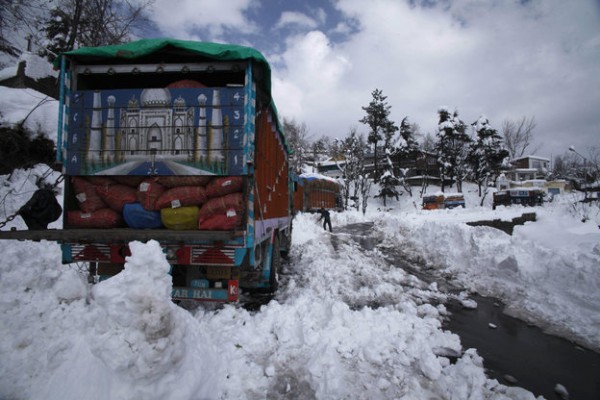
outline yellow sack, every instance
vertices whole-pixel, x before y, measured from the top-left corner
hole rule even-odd
[[[186,207],[170,208],[165,208],[161,209],[161,217],[163,225],[169,229],[176,230],[194,230],[198,229],[198,217],[199,207],[195,206],[184,206]]]

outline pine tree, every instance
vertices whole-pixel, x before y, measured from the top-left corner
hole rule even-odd
[[[367,138],[367,142],[373,145],[374,153],[374,178],[377,183],[379,178],[378,165],[378,147],[381,139],[388,143],[398,129],[393,122],[388,119],[391,108],[386,102],[387,96],[383,96],[382,91],[376,88],[372,93],[373,98],[368,107],[361,107],[368,114],[358,121],[367,125],[370,130]]]
[[[435,148],[440,166],[441,191],[444,191],[447,179],[452,183],[457,182],[457,191],[462,191],[462,182],[468,173],[467,152],[468,148],[467,145],[472,141],[466,131],[466,126],[458,116],[457,110],[452,115],[446,107],[441,107],[438,111],[439,118],[437,138],[437,142]]]
[[[477,121],[472,124],[476,133],[476,141],[471,144],[469,148],[468,160],[471,166],[473,179],[478,183],[479,190],[479,194],[482,204],[488,192],[488,186],[490,182],[495,182],[500,173],[504,160],[509,156],[509,152],[503,147],[502,138],[496,129],[492,128],[488,120],[485,116],[481,116]],[[482,186],[484,189],[482,193]]]
[[[384,207],[388,205],[386,200],[389,196],[390,198],[394,197],[397,201],[399,198],[399,193],[397,187],[401,184],[400,179],[396,176],[394,172],[394,168],[391,160],[389,152],[386,152],[385,161],[383,168],[382,167],[383,172],[379,179],[380,191],[375,197],[379,198],[383,198],[383,203]]]

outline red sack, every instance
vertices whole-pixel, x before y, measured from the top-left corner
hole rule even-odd
[[[94,186],[84,178],[80,177],[72,177],[72,183],[76,198],[78,202],[80,210],[86,213],[92,212],[106,207],[105,204],[97,193]]]
[[[221,177],[215,178],[210,181],[206,187],[207,191],[207,197],[211,198],[220,197],[230,193],[241,192],[243,187],[243,178],[238,176],[233,176],[229,177]]]
[[[112,179],[106,176],[90,176],[86,179],[95,186],[107,186],[115,184],[116,182]]]
[[[109,208],[121,213],[125,204],[137,202],[137,196],[136,191],[133,187],[117,184],[108,186],[106,185],[96,186],[96,191]]]
[[[165,191],[165,187],[158,183],[158,178],[149,178],[141,182],[138,188],[137,195],[137,199],[144,208],[149,211],[159,211],[160,209],[156,205],[158,199]]]
[[[210,181],[211,177],[203,175],[192,175],[190,176],[161,176],[159,179],[159,183],[167,188],[171,188],[181,186],[205,186]]]
[[[76,228],[114,228],[122,225],[123,221],[121,215],[115,211],[108,208],[104,208],[90,213],[86,213],[79,211],[67,211],[67,222],[69,227]]]
[[[138,188],[139,184],[146,178],[143,176],[114,176],[112,177],[116,183],[128,186],[135,188]]]
[[[191,205],[200,206],[206,201],[205,189],[200,186],[179,186],[181,187],[176,187],[166,190],[158,199],[156,205],[158,209],[169,208],[176,208],[184,206],[193,206]]]
[[[201,218],[199,221],[199,229],[204,230],[231,230],[240,225],[242,221],[242,213],[234,211],[233,209],[229,209],[222,213],[211,215],[204,219]]]
[[[244,209],[244,199],[242,193],[232,193],[224,196],[211,199],[206,202],[201,208],[199,212],[199,218],[204,219],[212,215],[225,213],[224,212],[229,209],[232,209],[239,213],[242,213]]]

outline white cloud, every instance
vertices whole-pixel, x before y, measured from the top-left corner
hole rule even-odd
[[[163,36],[168,36],[181,39],[200,40],[211,40],[218,41],[226,29],[234,30],[244,34],[254,33],[258,27],[245,16],[244,12],[254,6],[252,0],[179,0],[175,2],[168,0],[155,0],[151,18],[159,28]],[[208,36],[200,38],[198,33],[193,32],[202,32]]]
[[[313,116],[319,116],[324,119],[327,114],[339,116],[339,105],[335,94],[339,87],[343,85],[342,79],[350,65],[348,61],[341,54],[334,52],[325,34],[319,31],[312,31],[307,34],[290,38],[287,42],[287,49],[278,61],[286,67],[274,70],[274,77],[273,88],[275,101],[286,106],[280,110],[282,117],[293,118],[300,121],[310,122],[314,120]],[[332,137],[335,132],[328,130],[312,131],[314,135],[320,136],[324,134]]]
[[[392,118],[398,122],[407,115],[422,127],[423,133],[434,132],[437,124],[436,110],[442,103],[457,109],[467,124],[474,121],[482,114],[488,115],[493,126],[500,129],[505,118],[517,119],[524,115],[534,117],[539,124],[535,133],[537,141],[544,144],[543,155],[560,154],[563,139],[579,137],[578,148],[599,144],[597,110],[600,103],[600,79],[596,71],[600,62],[600,33],[597,29],[599,10],[592,2],[565,2],[560,0],[530,1],[523,5],[519,2],[494,2],[470,0],[456,0],[447,7],[410,7],[407,3],[393,0],[375,0],[366,5],[362,0],[340,0],[335,5],[359,30],[342,43],[332,44],[322,32],[313,32],[289,40],[282,58],[286,68],[276,70],[274,76],[281,82],[274,85],[281,114],[291,109],[299,121],[305,122],[312,133],[318,136],[324,133],[338,137],[347,135],[349,127],[358,126],[361,132],[367,129],[357,122],[365,113],[360,107],[367,105],[375,88],[382,89],[392,107]],[[288,108],[286,92],[280,89],[284,86],[297,88],[292,107]],[[302,103],[298,105],[297,92],[302,92]]]
[[[312,29],[317,28],[318,24],[316,20],[310,17],[305,14],[299,12],[285,11],[281,15],[278,21],[275,26],[275,28],[280,28],[292,25],[298,26],[303,28]]]

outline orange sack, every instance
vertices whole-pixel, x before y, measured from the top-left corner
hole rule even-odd
[[[167,208],[174,208],[193,205],[200,206],[206,202],[206,192],[204,188],[200,186],[179,186],[181,187],[176,187],[166,190],[158,199],[155,206],[160,209]]]
[[[223,196],[230,193],[241,192],[243,188],[243,178],[239,176],[231,176],[229,177],[222,177],[214,178],[210,181],[206,187],[207,192],[206,193],[208,198],[214,198]]]
[[[80,177],[73,177],[72,180],[73,187],[80,210],[85,213],[89,213],[106,207],[105,204],[97,193],[94,185],[89,182],[84,178]]]
[[[204,219],[212,215],[222,213],[229,209],[233,209],[240,213],[244,210],[244,204],[243,197],[242,193],[233,193],[220,197],[209,199],[201,208],[199,212],[199,216],[200,220]]]
[[[199,221],[199,229],[204,230],[231,230],[240,225],[242,221],[242,213],[238,212],[233,209],[228,209],[221,213],[211,215],[204,219],[201,218]]]
[[[137,199],[139,203],[143,206],[143,208],[149,211],[158,211],[161,209],[157,206],[157,202],[160,196],[165,192],[165,188],[158,182],[158,178],[148,178],[141,182],[139,185],[137,193]]]
[[[133,187],[117,184],[109,186],[104,185],[95,187],[98,194],[106,204],[112,209],[118,212],[122,212],[124,205],[127,204],[137,202],[136,190]]]
[[[161,176],[159,179],[159,183],[167,188],[171,188],[181,186],[205,186],[211,180],[211,176],[199,175],[193,175],[191,176]]]
[[[122,225],[123,221],[121,215],[115,211],[109,208],[104,208],[93,212],[87,213],[80,211],[67,211],[67,225],[73,228],[114,228]]]

